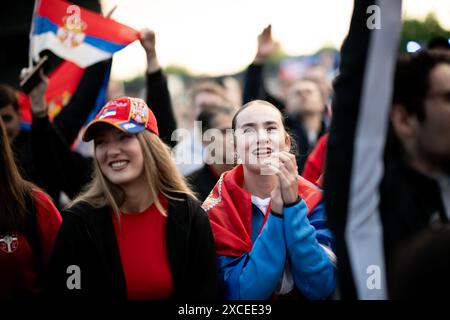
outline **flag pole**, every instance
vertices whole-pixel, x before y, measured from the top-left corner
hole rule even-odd
[[[29,38],[29,52],[28,67],[31,68],[32,68],[33,64],[33,57],[34,47],[33,34],[34,34],[37,11],[37,10],[40,5],[40,0],[35,0],[34,5],[33,13],[32,18],[30,31]]]
[[[115,5],[114,6],[105,17],[108,18],[110,18],[114,12],[117,8],[118,5],[117,4]]]

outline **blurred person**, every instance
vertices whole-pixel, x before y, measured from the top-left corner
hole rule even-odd
[[[450,249],[450,229],[446,226],[444,227],[432,228],[420,233],[410,241],[402,245],[398,255],[393,263],[393,279],[390,296],[392,299],[427,300],[439,300],[450,296],[449,290],[450,280],[450,276],[448,271],[450,267],[450,256],[448,253]]]
[[[45,156],[45,150],[53,156],[60,151],[60,146],[71,145],[75,140],[81,128],[95,105],[99,89],[104,79],[105,73],[111,62],[107,61],[98,63],[86,69],[78,87],[69,102],[54,119],[51,124],[48,115],[48,106],[45,107],[44,96],[47,85],[47,78],[41,73],[42,82],[30,93],[31,102],[32,124],[30,130],[23,130],[20,125],[21,117],[16,91],[7,85],[0,85],[0,116],[4,121],[16,163],[23,177],[28,180],[35,183],[49,193],[57,204],[61,190],[71,195],[70,186],[61,186],[62,181],[49,181],[49,171],[52,165],[58,165],[58,162],[50,162],[46,165]],[[82,172],[83,177],[88,178],[88,174]],[[26,69],[21,76],[25,76],[28,71]],[[52,143],[57,149],[50,147]]]
[[[231,130],[232,121],[235,109],[228,106],[210,106],[200,113],[196,121],[201,122],[202,130],[202,138],[204,150],[204,159],[205,165],[200,169],[190,174],[187,179],[193,191],[197,194],[200,201],[204,201],[214,187],[221,175],[234,167],[234,154]]]
[[[427,48],[428,50],[441,51],[447,52],[450,51],[450,45],[449,38],[443,37],[433,37],[428,43]]]
[[[292,141],[285,129],[282,116],[278,109],[268,102],[257,100],[244,105],[235,115],[232,124],[235,135],[235,150],[239,165],[222,175],[214,189],[201,207],[207,211],[215,237],[219,268],[219,276],[222,294],[226,299],[239,300],[268,299],[272,297],[278,299],[324,299],[330,296],[335,288],[335,272],[332,235],[326,226],[321,191],[315,186],[298,175],[296,165],[295,156],[289,152]]]
[[[327,131],[327,127],[326,123],[328,114],[327,106],[329,92],[322,91],[322,84],[315,78],[310,78],[304,77],[294,81],[288,86],[284,102],[274,97],[267,92],[264,86],[263,75],[263,67],[268,58],[275,52],[278,46],[276,42],[272,39],[271,30],[271,24],[262,31],[258,38],[258,46],[256,55],[251,65],[247,68],[245,78],[243,98],[244,103],[248,102],[254,99],[263,99],[272,103],[281,111],[286,115],[286,124],[297,145],[297,166],[300,174],[303,169],[307,157],[312,150],[319,138]]]
[[[450,213],[450,138],[450,65],[450,55],[430,50],[397,58],[401,26],[401,1],[375,2],[371,0],[357,0],[355,4],[349,33],[342,46],[341,72],[334,84],[333,119],[328,141],[325,182],[325,201],[329,224],[336,237],[336,248],[339,264],[339,289],[344,299],[387,299],[395,281],[392,264],[404,244],[412,241],[418,234],[431,227],[448,224]],[[385,27],[379,30],[366,28],[366,9],[375,3],[381,5]]]
[[[223,85],[224,86],[227,98],[230,102],[232,106],[241,106],[242,104],[242,90],[240,82],[234,77],[230,76],[226,76],[222,81]]]
[[[397,62],[394,85],[393,102],[389,120],[390,124],[385,152],[385,167],[386,172],[382,181],[380,193],[380,206],[383,222],[386,264],[388,266],[397,253],[402,242],[408,241],[424,230],[435,224],[447,225],[450,217],[450,140],[447,138],[450,134],[450,52],[426,52],[400,57]],[[392,280],[388,269],[388,284]]]
[[[0,301],[17,301],[32,300],[44,297],[48,288],[47,280],[48,274],[48,265],[54,242],[62,220],[58,211],[47,194],[33,184],[23,179],[20,174],[14,160],[5,126],[2,119],[0,119],[0,191],[2,199],[0,205]]]
[[[174,137],[178,143],[173,150],[173,156],[181,173],[186,176],[202,168],[204,164],[203,159],[203,148],[201,135],[202,135],[199,124],[194,121],[202,111],[206,109],[210,106],[215,106],[231,105],[231,104],[227,97],[225,90],[218,84],[210,80],[202,80],[193,85],[191,91],[191,100],[192,120],[190,130],[185,130],[181,129],[176,132],[182,133],[181,135]]]
[[[142,99],[123,97],[108,102],[88,126],[83,136],[84,141],[94,140],[95,150],[95,172],[93,180],[86,189],[63,213],[64,218],[51,260],[51,287],[56,298],[76,298],[112,301],[164,299],[214,300],[217,296],[217,282],[216,261],[213,237],[208,219],[177,169],[170,155],[170,148],[160,139],[155,116]],[[81,271],[80,288],[71,290],[66,286],[68,275],[66,271],[70,265],[77,265]]]

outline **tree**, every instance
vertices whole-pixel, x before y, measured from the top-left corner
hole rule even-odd
[[[423,21],[412,19],[406,19],[403,21],[403,25],[401,37],[401,51],[406,53],[406,44],[410,41],[414,41],[419,43],[422,47],[426,47],[428,43],[432,38],[439,37],[445,37],[450,38],[450,31],[443,29],[440,24],[436,17],[434,13],[429,13]]]

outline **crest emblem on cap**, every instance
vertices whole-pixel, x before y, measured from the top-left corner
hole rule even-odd
[[[149,111],[144,101],[137,99],[132,98],[131,100],[130,119],[134,121],[135,123],[140,124],[146,125],[148,121],[149,117]]]

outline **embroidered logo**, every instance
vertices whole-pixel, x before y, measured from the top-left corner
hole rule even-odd
[[[220,178],[218,182],[218,197],[216,198],[215,199],[213,195],[214,189],[212,190],[201,206],[202,208],[206,213],[219,203],[222,201],[222,186],[224,173],[223,173]]]
[[[6,235],[2,237],[0,237],[0,250],[1,250],[6,253],[12,253],[17,250],[18,246],[18,238],[17,234],[13,234],[9,235]]]
[[[135,123],[140,124],[145,124],[148,122],[149,114],[148,109],[146,106],[145,102],[139,99],[133,98],[132,97],[131,102],[130,119],[134,121]]]

